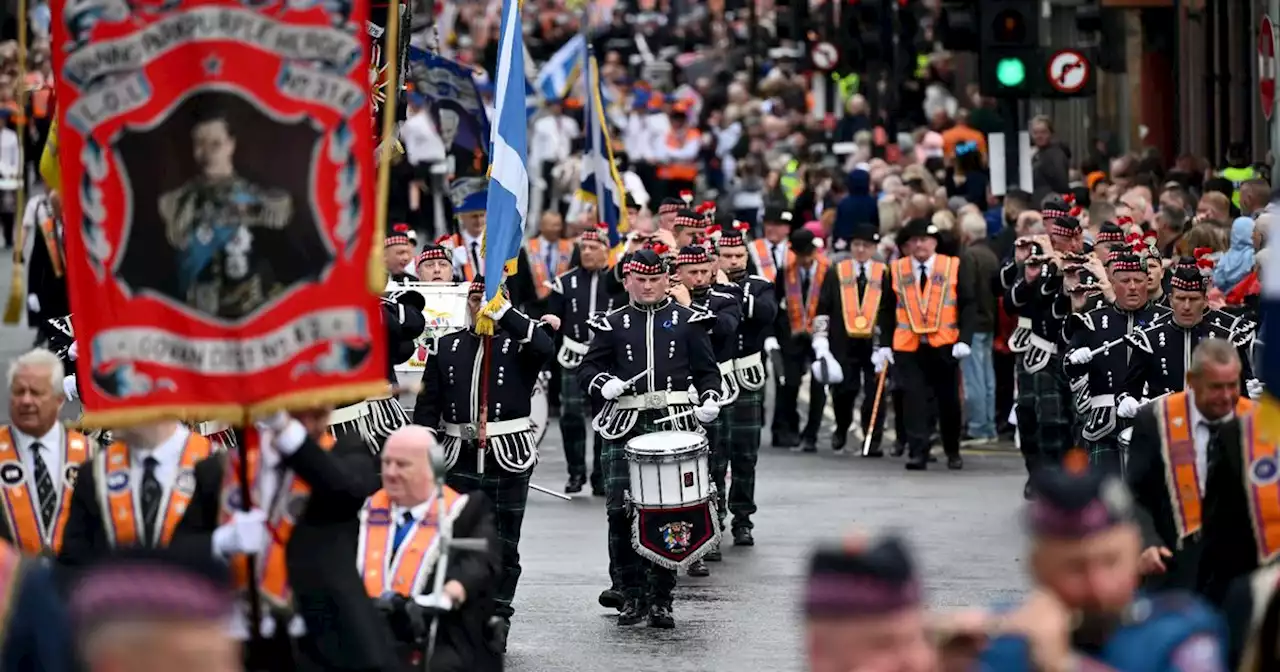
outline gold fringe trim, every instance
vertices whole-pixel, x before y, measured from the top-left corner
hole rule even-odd
[[[476,318],[475,330],[477,334],[484,336],[494,336],[496,329],[496,321],[488,314],[501,308],[505,299],[501,287],[496,295],[482,307]]]
[[[244,426],[246,418],[261,417],[282,410],[296,410],[332,405],[336,406],[363,400],[373,396],[386,394],[390,385],[384,381],[351,383],[287,393],[250,406],[232,404],[195,406],[191,405],[112,409],[99,411],[88,411],[71,426],[76,429],[97,428],[115,429],[164,420],[176,420],[188,422],[220,421],[237,426]]]
[[[1280,434],[1280,400],[1270,390],[1266,390],[1256,406],[1258,434],[1267,441],[1274,441]]]

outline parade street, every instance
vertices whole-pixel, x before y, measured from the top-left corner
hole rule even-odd
[[[824,442],[816,456],[763,447],[757,486],[756,547],[724,546],[724,562],[709,564],[713,575],[701,579],[681,576],[675,602],[676,630],[666,632],[645,627],[617,628],[612,612],[596,605],[597,594],[607,586],[604,500],[581,495],[571,502],[531,491],[521,547],[524,570],[516,597],[507,668],[515,672],[616,669],[665,671],[800,670],[802,659],[796,617],[807,555],[816,540],[833,539],[858,526],[871,530],[894,528],[905,530],[923,560],[929,601],[936,606],[955,607],[1015,601],[1024,587],[1020,515],[1024,477],[1020,458],[1009,450],[965,451],[965,471],[950,472],[940,463],[925,472],[905,472],[900,458],[868,459],[832,456]],[[567,476],[557,427],[553,419],[533,479],[536,484],[560,492]],[[0,354],[8,362],[30,347],[33,334],[24,327],[0,327]],[[78,414],[78,404],[70,403],[66,414],[69,419]],[[10,261],[0,262],[0,274],[8,274]]]

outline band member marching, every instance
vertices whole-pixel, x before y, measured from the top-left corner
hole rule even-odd
[[[1235,346],[1225,337],[1203,339],[1195,348],[1185,372],[1186,392],[1179,388],[1140,408],[1133,421],[1133,438],[1128,447],[1127,478],[1140,509],[1144,540],[1143,573],[1147,575],[1147,589],[1196,590],[1200,566],[1205,482],[1211,469],[1216,468],[1218,447],[1211,442],[1224,424],[1253,410],[1253,403],[1240,395],[1241,360]],[[1175,305],[1186,300],[1175,298]]]
[[[706,216],[694,210],[682,209],[676,215],[673,228],[674,239],[678,254],[678,250],[688,246],[700,243],[707,225]]]
[[[1083,442],[1088,449],[1091,463],[1111,473],[1122,474],[1123,458],[1119,440],[1120,428],[1117,422],[1117,396],[1124,391],[1133,347],[1128,339],[1135,331],[1148,329],[1167,318],[1167,310],[1148,301],[1147,273],[1144,262],[1138,255],[1114,252],[1109,266],[1115,298],[1113,303],[1083,314],[1075,314],[1070,346],[1065,359],[1064,370],[1071,379],[1087,375],[1090,410],[1081,433]]]
[[[787,268],[776,278],[775,285],[779,306],[774,333],[784,359],[784,371],[777,373],[784,382],[779,386],[772,423],[773,443],[775,447],[800,447],[805,452],[814,452],[826,402],[826,385],[815,379],[810,380],[807,419],[803,429],[799,426],[798,399],[799,387],[812,358],[811,348],[814,321],[818,314],[819,299],[824,280],[830,269],[830,262],[820,251],[821,242],[809,229],[799,229],[790,235],[790,256]]]
[[[621,590],[608,589],[600,595],[601,605],[620,607],[619,626],[633,625],[647,618],[651,627],[673,628],[672,594],[676,581],[676,571],[645,561],[632,546],[633,511],[628,510],[626,495],[631,486],[625,446],[634,437],[667,430],[701,431],[700,424],[713,423],[720,413],[721,381],[706,323],[714,319],[711,314],[682,306],[669,297],[669,269],[656,251],[640,249],[626,261],[624,282],[631,302],[608,313],[594,316],[589,323],[595,336],[579,369],[578,381],[601,407],[596,424],[606,443],[603,453],[608,521],[608,542],[613,584]]]
[[[883,292],[878,317],[880,346],[872,356],[877,373],[891,364],[898,364],[897,377],[907,399],[925,399],[932,395],[937,405],[937,426],[941,434],[949,469],[963,469],[963,462],[959,450],[961,423],[960,402],[958,396],[958,361],[969,355],[974,311],[973,288],[965,279],[959,258],[936,254],[938,229],[926,220],[917,219],[906,223],[898,238],[908,241],[912,256],[895,261],[890,269],[892,291]],[[910,470],[926,470],[934,427],[933,414],[925,412],[907,414],[905,423],[909,456],[906,468]]]
[[[563,237],[564,225],[559,213],[547,212],[542,215],[539,228],[539,235],[527,241],[526,246],[535,297],[529,308],[531,315],[537,317],[546,312],[546,304],[552,292],[552,282],[556,277],[569,271],[572,267],[575,249],[574,240]],[[540,310],[534,310],[535,305]]]
[[[715,316],[709,327],[712,344],[722,381],[721,415],[714,421],[704,425],[711,448],[710,475],[716,489],[717,513],[722,530],[727,516],[725,479],[729,465],[728,428],[724,422],[725,408],[736,401],[738,391],[733,373],[736,356],[737,335],[742,319],[741,301],[742,289],[737,285],[717,283],[715,264],[703,246],[691,245],[681,249],[675,260],[678,284],[671,286],[670,295],[678,304]],[[688,567],[688,575],[697,577],[710,575],[703,560],[718,561],[722,558],[719,549],[714,549]]]
[[[607,226],[584,231],[579,238],[580,266],[555,278],[552,283],[548,314],[559,318],[561,343],[556,361],[561,365],[561,408],[559,422],[568,470],[566,493],[579,493],[587,481],[586,448],[590,436],[594,465],[589,478],[593,495],[605,495],[601,457],[604,442],[591,427],[592,410],[576,380],[576,371],[588,349],[591,337],[588,321],[595,314],[610,311],[623,302],[621,288],[610,271]]]
[[[521,573],[519,545],[530,479],[538,454],[530,420],[530,403],[539,374],[555,353],[550,328],[513,308],[509,299],[490,315],[496,324],[498,333],[488,339],[474,332],[474,324],[484,303],[485,279],[479,276],[467,289],[472,328],[439,336],[424,371],[423,387],[414,410],[414,424],[442,430],[442,444],[448,464],[448,485],[459,492],[482,491],[494,505],[502,568],[501,579],[495,595],[496,609],[490,627],[494,649],[504,652],[513,612],[512,603]]]
[[[55,555],[61,550],[79,468],[92,457],[94,447],[83,434],[65,428],[59,421],[59,413],[65,401],[63,386],[64,372],[62,363],[53,352],[37,349],[18,357],[9,368],[9,424],[0,426],[0,479],[4,489],[4,526],[0,528],[0,539],[9,542],[22,553],[30,555]]]
[[[424,670],[420,657],[430,631],[426,629],[431,615],[414,619],[411,598],[432,593],[441,552],[438,513],[441,503],[454,537],[489,540],[489,549],[461,553],[452,549],[442,589],[454,608],[441,615],[430,670],[501,670],[501,655],[484,645],[488,614],[492,608],[493,588],[500,572],[494,519],[489,500],[480,492],[463,494],[445,485],[439,490],[429,454],[435,447],[435,437],[427,428],[411,425],[392,433],[382,454],[382,487],[369,498],[361,512],[356,564],[368,596],[375,599],[390,624],[402,669]]]
[[[133,546],[167,547],[195,492],[195,466],[213,451],[209,440],[178,422],[170,420],[115,430],[115,442],[103,449],[80,470],[72,498],[59,560],[63,565],[83,567],[107,557],[114,549]]]
[[[722,410],[728,437],[729,465],[732,475],[728,496],[728,511],[732,515],[731,528],[735,546],[754,546],[752,515],[756,513],[755,490],[756,467],[764,421],[764,391],[767,375],[762,356],[764,339],[771,333],[778,308],[772,282],[760,276],[747,274],[748,252],[743,232],[750,226],[739,221],[733,228],[723,231],[716,242],[720,268],[730,281],[741,285],[742,321],[736,335],[736,350],[733,373],[738,391],[738,399]]]
[[[393,225],[384,240],[383,262],[388,275],[388,282],[392,284],[400,284],[417,279],[409,271],[409,266],[414,260],[414,245],[410,237],[411,229],[407,224],[402,223]]]
[[[812,347],[815,360],[831,356],[843,373],[843,382],[832,386],[832,399],[836,425],[832,440],[832,450],[838,453],[844,450],[853,421],[855,402],[860,391],[865,391],[861,412],[862,435],[872,437],[868,457],[879,457],[883,455],[881,447],[884,413],[872,411],[877,395],[878,380],[872,362],[874,330],[883,292],[892,285],[888,265],[873,259],[880,236],[873,227],[859,227],[852,235],[852,257],[836,264],[833,272],[828,273],[822,285]],[[874,429],[870,425],[874,412],[876,416]]]
[[[434,243],[426,243],[415,261],[418,277],[421,282],[438,283],[448,283],[453,281],[453,269],[450,251],[442,246]]]
[[[36,326],[38,344],[44,343],[54,336],[47,330],[48,320],[60,317],[70,312],[65,271],[66,265],[63,226],[60,209],[60,198],[56,191],[44,196],[36,195],[27,203],[22,223],[23,238],[30,231],[36,236],[32,244],[31,254],[26,263],[28,324]],[[20,249],[18,253],[20,258],[24,251]]]
[[[1238,348],[1242,364],[1242,380],[1250,398],[1260,398],[1263,384],[1254,378],[1247,356],[1252,334],[1252,324],[1246,319],[1208,308],[1207,295],[1208,281],[1198,270],[1182,268],[1172,274],[1168,304],[1171,309],[1169,318],[1145,333],[1145,337],[1138,339],[1141,346],[1133,349],[1124,391],[1117,400],[1117,415],[1121,418],[1132,418],[1149,401],[1184,389],[1192,354],[1200,343],[1211,338],[1224,339]]]
[[[791,212],[776,208],[767,208],[763,216],[764,238],[751,241],[749,247],[751,262],[750,270],[772,281],[776,280],[779,270],[785,270],[789,264],[789,253],[788,236],[790,235],[793,216]]]
[[[484,262],[483,243],[486,221],[487,187],[483,178],[463,178],[455,181],[451,188],[455,214],[459,222],[459,232],[437,242],[450,248],[455,270],[455,280],[459,282],[472,282],[481,274]],[[537,297],[527,254],[523,248],[519,251],[516,273],[508,278],[506,286],[514,306],[521,307]]]

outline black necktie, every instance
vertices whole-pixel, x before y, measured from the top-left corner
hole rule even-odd
[[[404,541],[409,535],[415,521],[411,511],[406,510],[397,526],[393,540],[393,549],[392,554],[395,555]]]
[[[807,301],[810,290],[810,284],[809,269],[801,269],[800,273],[801,279],[801,284],[802,296],[805,301]]]
[[[866,269],[865,265],[859,264],[859,273],[857,279],[858,296],[860,301],[864,298],[866,286],[868,281],[866,273]]]
[[[923,292],[927,286],[928,278],[927,271],[927,267],[924,263],[920,264],[919,287],[920,291]]]
[[[1206,461],[1207,471],[1213,468],[1218,456],[1218,438],[1220,431],[1221,423],[1216,423],[1205,421],[1201,421],[1208,431],[1208,440],[1206,444]]]
[[[143,462],[144,467],[141,485],[140,499],[141,511],[143,519],[143,528],[145,543],[153,547],[158,545],[159,537],[159,532],[156,528],[160,505],[163,494],[163,488],[155,474],[158,462],[153,456],[147,456]]]
[[[473,241],[470,245],[472,263],[473,265],[473,269],[479,272],[480,267],[478,247],[478,241]]]
[[[43,445],[37,442],[30,447],[32,451],[40,513],[45,529],[50,531],[54,523],[57,505],[57,494],[48,468],[42,456]]]
[[[776,244],[771,244],[771,255],[773,259],[775,269],[776,268],[781,268],[782,265],[780,252],[778,244],[774,243]]]

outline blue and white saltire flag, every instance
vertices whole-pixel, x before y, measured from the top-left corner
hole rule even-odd
[[[568,97],[580,78],[586,46],[586,38],[579,33],[568,41],[548,59],[537,74],[536,88],[546,101],[561,101]]]
[[[626,195],[620,174],[615,166],[605,113],[605,107],[601,92],[598,63],[593,55],[589,59],[589,91],[584,108],[585,130],[587,143],[581,167],[581,181],[577,196],[581,201],[596,204],[599,221],[608,224],[610,248],[618,246],[630,228],[626,207]],[[596,202],[601,198],[605,201],[602,205]]]
[[[528,207],[530,182],[527,167],[527,145],[528,119],[525,102],[526,85],[520,0],[503,0],[495,96],[495,119],[491,129],[491,154],[484,249],[485,299],[492,302],[497,294],[505,273],[514,273],[524,234]]]

